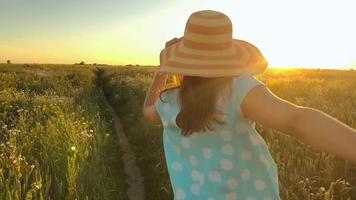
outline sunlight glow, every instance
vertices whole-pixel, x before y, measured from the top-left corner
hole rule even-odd
[[[356,27],[351,25],[356,17],[356,1],[350,0],[337,1],[307,0],[294,1],[274,0],[267,1],[247,0],[219,0],[185,0],[162,3],[157,0],[150,0],[145,6],[146,10],[134,10],[133,4],[125,4],[123,9],[119,2],[112,1],[106,6],[121,8],[126,14],[121,14],[110,7],[113,14],[109,14],[103,2],[95,1],[90,1],[88,8],[79,3],[67,14],[67,21],[61,21],[61,17],[56,15],[50,16],[47,12],[48,21],[38,22],[40,16],[29,17],[27,21],[20,20],[22,14],[21,5],[15,5],[20,9],[16,12],[4,14],[6,10],[5,3],[0,3],[0,22],[6,27],[0,33],[0,63],[4,62],[9,59],[16,63],[57,63],[70,64],[82,61],[86,63],[159,65],[159,60],[158,56],[166,41],[183,35],[186,21],[191,13],[200,10],[209,9],[224,12],[231,18],[234,26],[234,37],[248,41],[257,46],[269,61],[270,67],[276,67],[333,68],[343,68],[348,69],[356,66]],[[75,22],[71,22],[68,19],[75,19],[81,15],[86,16]],[[96,4],[100,5],[101,10],[96,10]],[[26,33],[20,27],[27,27]],[[58,13],[66,15],[63,11]],[[151,9],[147,9],[154,4]]]

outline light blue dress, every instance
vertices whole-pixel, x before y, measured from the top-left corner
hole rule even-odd
[[[258,133],[255,128],[255,124],[244,118],[240,108],[240,104],[247,93],[253,88],[258,85],[266,86],[251,74],[246,73],[233,78],[233,83],[231,101],[223,105],[225,116],[223,125],[217,124],[213,125],[215,130],[208,133],[199,134],[195,133],[190,136],[184,138],[181,134],[181,129],[176,125],[175,120],[179,110],[177,101],[178,89],[169,90],[162,94],[162,98],[166,103],[158,99],[156,103],[156,108],[161,118],[163,125],[163,143],[166,162],[175,200],[279,200],[279,191],[277,166],[270,153],[264,140]]]

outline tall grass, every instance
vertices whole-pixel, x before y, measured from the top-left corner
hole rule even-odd
[[[0,199],[126,199],[125,192],[127,187],[123,180],[121,157],[116,141],[116,136],[111,129],[110,119],[102,103],[103,94],[96,86],[96,79],[90,68],[86,67],[54,66],[34,65],[13,65],[9,66],[0,66]]]
[[[324,153],[293,138],[271,129],[257,125],[258,131],[266,141],[279,169],[279,175],[281,198],[291,200],[304,199],[317,200],[356,199],[356,168],[346,161]],[[147,194],[147,199],[173,199],[172,189],[170,185],[163,151],[162,136],[162,130],[160,126],[151,125],[144,121],[142,114],[142,108],[146,92],[153,77],[152,68],[142,67],[125,67],[111,68],[107,67],[101,78],[103,79],[105,93],[118,112],[122,119],[124,128],[138,156],[138,163],[143,172]],[[308,70],[268,70],[267,72],[256,77],[264,82],[278,96],[299,105],[308,106],[319,109],[335,117],[352,127],[356,128],[356,72],[352,71]]]

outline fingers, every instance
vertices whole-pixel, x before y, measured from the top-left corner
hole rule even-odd
[[[164,47],[166,47],[170,46],[179,41],[179,39],[178,38],[174,38],[172,39],[167,42],[166,41],[166,46]]]

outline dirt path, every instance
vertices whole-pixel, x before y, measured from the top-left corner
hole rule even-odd
[[[144,200],[145,198],[145,192],[143,178],[141,175],[140,169],[136,166],[135,162],[136,158],[133,152],[125,134],[122,128],[120,120],[112,106],[108,103],[107,99],[105,97],[105,103],[111,113],[113,120],[113,126],[119,140],[121,150],[122,150],[123,154],[122,161],[123,159],[125,173],[127,177],[126,182],[129,184],[127,194],[130,200]]]

